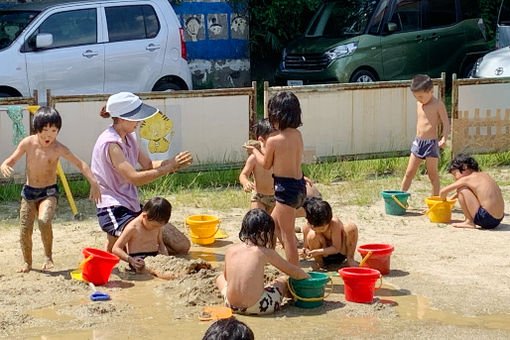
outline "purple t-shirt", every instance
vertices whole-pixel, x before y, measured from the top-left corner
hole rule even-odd
[[[135,133],[127,134],[125,143],[112,126],[100,134],[96,142],[93,150],[91,164],[91,169],[101,189],[101,202],[96,204],[97,208],[102,208],[112,206],[123,206],[135,212],[140,210],[139,198],[136,186],[130,183],[116,170],[111,162],[108,151],[108,145],[111,143],[116,143],[120,146],[127,161],[135,168],[138,162],[139,148]]]

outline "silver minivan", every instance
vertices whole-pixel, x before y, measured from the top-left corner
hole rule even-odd
[[[6,4],[0,8],[0,97],[21,96],[30,96],[34,90],[38,90],[41,101],[45,101],[46,90],[50,89],[53,94],[88,94],[111,93],[122,91],[141,92],[192,89],[191,74],[186,58],[186,51],[178,18],[167,0],[50,0],[41,2]]]
[[[510,45],[510,0],[503,0],[500,7],[497,24],[496,39],[496,48],[502,48]]]

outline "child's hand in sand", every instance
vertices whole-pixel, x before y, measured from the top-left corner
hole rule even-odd
[[[134,269],[135,267],[136,272],[140,272],[144,269],[145,265],[145,263],[143,259],[138,257],[133,257],[129,256],[128,258],[128,262]]]
[[[244,184],[243,189],[246,192],[250,192],[255,189],[255,186],[253,182],[249,181],[248,182]]]
[[[13,170],[13,168],[5,164],[3,164],[0,166],[0,170],[3,176],[7,178],[8,177],[12,174]]]

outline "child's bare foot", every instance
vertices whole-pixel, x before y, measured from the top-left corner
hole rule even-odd
[[[52,269],[54,268],[54,264],[51,258],[47,258],[45,262],[42,267],[42,270],[47,270]]]
[[[352,258],[351,259],[347,258],[346,261],[347,265],[350,267],[358,267],[359,265],[359,263]]]
[[[326,272],[327,270],[327,268],[326,267],[315,262],[311,265],[313,271],[323,272]]]
[[[476,229],[476,225],[473,223],[466,223],[465,221],[461,223],[455,223],[451,225],[455,228],[463,228]]]
[[[24,263],[22,267],[16,271],[18,272],[16,273],[25,273],[29,272],[32,268],[32,266],[27,263]]]
[[[476,225],[472,221],[468,220],[463,221],[465,222],[460,223],[456,223],[452,224],[453,227],[458,228],[467,228],[476,229]]]

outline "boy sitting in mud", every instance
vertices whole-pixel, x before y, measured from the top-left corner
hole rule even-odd
[[[56,140],[62,124],[61,117],[55,109],[48,107],[41,107],[35,112],[33,123],[35,134],[24,138],[19,144],[15,150],[0,166],[0,171],[4,177],[9,177],[13,171],[13,167],[22,156],[26,153],[26,168],[27,180],[21,191],[20,219],[21,225],[20,240],[24,263],[18,272],[29,272],[32,268],[32,237],[34,221],[37,217],[46,259],[42,267],[43,271],[54,267],[52,256],[52,243],[53,239],[52,226],[52,221],[57,204],[58,190],[56,175],[59,158],[62,157],[78,168],[88,181],[90,185],[90,197],[96,203],[100,201],[100,189],[88,165],[77,157],[65,146]]]
[[[264,210],[270,214],[275,206],[274,187],[274,182],[272,176],[272,169],[264,169],[262,165],[258,164],[254,155],[252,153],[247,159],[244,167],[239,176],[239,180],[245,192],[249,192],[253,191],[250,208],[251,209],[259,208]],[[262,119],[257,124],[255,130],[259,147],[264,154],[265,151],[265,145],[268,137],[276,131],[269,121],[268,119]],[[251,181],[249,177],[253,175],[253,181]]]
[[[225,256],[224,271],[217,279],[217,285],[223,296],[226,306],[232,308],[234,312],[244,314],[269,314],[279,309],[283,298],[287,293],[287,280],[286,276],[281,276],[274,281],[272,285],[264,287],[264,267],[268,262],[286,274],[298,280],[311,277],[299,267],[285,260],[274,250],[275,236],[275,223],[269,214],[261,209],[253,209],[248,212],[243,219],[239,237],[242,242],[231,246],[227,249]]]
[[[476,160],[468,155],[464,154],[458,154],[450,163],[448,170],[455,178],[455,182],[443,188],[440,192],[441,199],[445,200],[447,195],[451,191],[456,190],[456,194],[452,198],[457,197],[466,219],[461,223],[454,223],[452,227],[461,228],[476,228],[476,224],[483,229],[492,229],[498,226],[504,217],[504,201],[500,187],[498,185],[490,175],[481,171]]]
[[[355,267],[359,265],[354,259],[354,253],[356,248],[358,237],[358,231],[357,226],[353,223],[343,224],[337,217],[332,215],[332,210],[329,203],[319,198],[307,198],[303,206],[305,210],[307,221],[303,227],[303,257],[314,257],[315,263],[311,266],[315,270],[324,270],[327,265],[339,265],[346,261],[348,266]]]
[[[142,213],[129,222],[113,246],[112,252],[117,255],[121,259],[129,263],[130,267],[137,272],[142,272],[145,267],[145,263],[144,258],[148,256],[155,256],[159,254],[169,255],[168,251],[163,241],[163,226],[167,224],[170,218],[171,212],[171,205],[165,198],[159,197],[154,197],[143,205]]]

